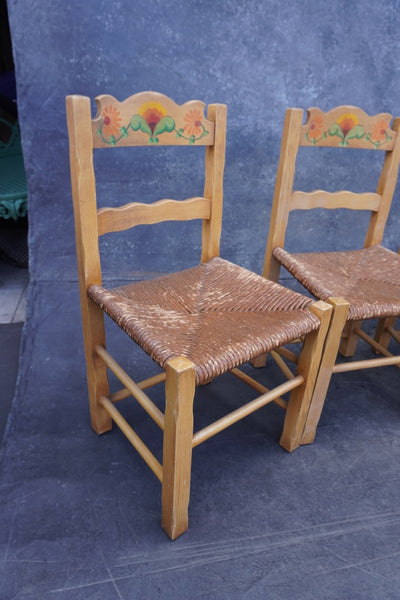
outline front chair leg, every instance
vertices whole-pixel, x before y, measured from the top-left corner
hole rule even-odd
[[[166,382],[165,386],[166,400],[164,430],[163,455],[162,500],[162,527],[169,537],[174,540],[188,529],[188,508],[190,493],[191,465],[193,430],[193,404],[195,389],[195,373],[194,364],[183,356],[169,360],[166,366]]]
[[[301,444],[311,444],[314,440],[328,390],[333,370],[336,360],[341,337],[341,333],[346,323],[349,308],[349,304],[344,298],[334,298],[332,297],[327,300],[333,307],[333,313],[325,343],[320,367],[314,389],[309,411],[303,433]]]
[[[311,308],[312,312],[317,315],[320,320],[320,326],[318,330],[310,333],[305,338],[302,351],[299,357],[296,375],[302,375],[304,380],[303,384],[292,391],[290,395],[282,434],[280,440],[280,445],[290,452],[294,450],[300,445],[312,399],[314,388],[318,374],[325,341],[332,314],[332,307],[328,304],[319,300],[313,304]]]

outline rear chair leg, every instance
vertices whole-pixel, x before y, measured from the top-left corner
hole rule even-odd
[[[355,329],[360,328],[362,324],[361,320],[357,321],[349,321],[345,326],[343,330],[343,338],[341,341],[339,349],[340,354],[344,357],[352,357],[355,352],[358,340],[358,336],[355,332]]]
[[[100,396],[109,396],[109,388],[107,372],[107,368],[103,361],[96,353],[95,349],[97,345],[101,345],[105,347],[105,340],[104,317],[103,311],[89,299],[85,299],[82,303],[82,313],[84,340],[87,371],[87,377],[91,423],[92,427],[97,434],[101,434],[112,429],[112,420],[109,414],[99,402]]]
[[[193,404],[195,389],[195,375],[194,364],[189,360],[183,357],[177,357],[168,361],[166,368],[166,401],[164,431],[163,456],[162,501],[162,527],[169,537],[174,540],[188,529],[188,510],[190,490],[193,426]]]
[[[251,364],[252,362],[253,367],[258,368],[264,367],[266,364],[267,359],[268,355],[267,353],[263,354],[262,354],[253,359],[252,358]]]
[[[377,328],[375,333],[374,340],[386,349],[388,349],[389,344],[391,340],[391,334],[387,330],[388,327],[394,327],[396,321],[396,317],[391,317],[387,318],[383,318],[379,320]]]

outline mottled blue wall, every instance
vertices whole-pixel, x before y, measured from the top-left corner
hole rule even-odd
[[[179,103],[192,98],[228,104],[227,164],[225,174],[225,201],[221,255],[259,271],[262,264],[285,109],[289,106],[318,106],[325,110],[339,104],[357,104],[372,114],[383,111],[400,114],[399,46],[400,8],[398,0],[307,0],[299,1],[265,0],[163,0],[118,1],[108,0],[7,0],[16,68],[18,103],[29,189],[31,276],[40,279],[75,279],[76,271],[65,114],[65,95],[75,93],[91,96],[107,92],[121,99],[135,92],[150,89],[165,93]],[[202,192],[198,178],[193,175],[191,164],[185,169],[182,152],[169,156],[161,149],[146,152],[144,168],[137,163],[138,154],[131,154],[128,166],[117,153],[111,181],[100,183],[100,200],[108,204],[110,196],[155,200],[167,195],[179,197]],[[199,237],[192,225],[157,227],[156,250],[166,254],[158,268],[168,268],[178,247],[182,248],[171,267],[180,267],[198,260]],[[348,215],[319,234],[319,224],[325,225],[326,216],[316,213],[302,221],[296,219],[293,241],[301,245],[309,235],[315,247],[322,242],[332,245],[343,226],[347,245],[361,243],[360,227],[350,225]],[[139,228],[131,242],[123,238],[109,263],[121,263],[126,271],[150,270],[155,247],[147,228]],[[323,170],[316,170],[312,157],[306,155],[299,176],[301,183],[313,189],[315,177],[323,180],[327,171],[333,187],[346,188],[353,174],[345,175],[347,157],[335,170],[328,161]],[[396,194],[384,241],[394,250],[399,246],[400,192]],[[377,185],[372,162],[364,152],[360,168],[362,186]],[[100,172],[113,153],[104,149],[98,159]],[[152,158],[164,160],[160,167]]]

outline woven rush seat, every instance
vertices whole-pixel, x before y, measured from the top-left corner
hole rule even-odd
[[[196,383],[201,384],[264,353],[319,328],[319,319],[307,309],[312,300],[220,258],[213,258],[206,263],[177,273],[108,290],[98,285],[89,286],[88,294],[131,338],[163,368],[169,359],[179,356],[185,356],[195,364]]]
[[[273,249],[273,255],[280,263],[314,295],[323,300],[327,300],[331,297],[344,297],[350,303],[347,320],[359,320],[385,317],[400,313],[400,255],[379,245],[375,245],[368,248],[353,251],[304,253],[291,254],[279,247]]]

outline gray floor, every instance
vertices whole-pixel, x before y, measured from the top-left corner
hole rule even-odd
[[[88,599],[123,600],[185,599],[274,600],[400,600],[400,426],[399,370],[394,367],[339,375],[333,380],[315,443],[288,454],[278,444],[283,418],[279,407],[268,406],[195,449],[193,460],[189,531],[172,543],[160,529],[160,485],[117,429],[98,438],[92,431],[89,424],[77,285],[73,283],[33,282],[29,286],[27,319],[22,336],[19,377],[1,453],[0,542],[0,598],[6,600]],[[227,375],[198,390],[194,418],[197,428],[249,399],[252,392]],[[152,371],[152,364],[110,325],[108,329],[110,348],[117,358],[127,357],[127,369],[147,377]],[[137,406],[129,404],[122,409],[160,459],[162,437]],[[277,376],[271,365],[256,373],[266,385]],[[162,390],[155,389],[154,400],[162,406]]]
[[[28,270],[14,266],[0,259],[0,354],[1,358],[0,365],[0,381],[1,389],[0,412],[0,444],[2,440],[14,392],[15,385],[17,380],[19,357],[20,342],[23,324],[25,320],[27,290],[29,278]]]
[[[16,267],[11,264],[0,259],[0,325],[4,324],[17,323],[25,321],[26,299],[29,276],[28,269]]]

